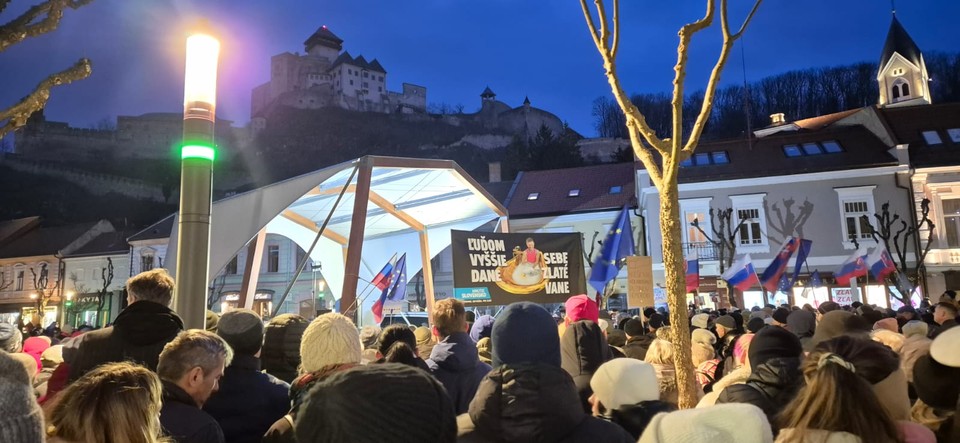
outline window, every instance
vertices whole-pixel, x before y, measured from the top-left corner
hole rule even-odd
[[[952,142],[956,143],[960,143],[960,128],[952,128],[947,130],[948,135]]]
[[[784,145],[783,148],[784,152],[787,157],[799,157],[804,155],[798,146],[799,145],[791,144],[789,145]]]
[[[839,153],[844,151],[837,141],[829,140],[831,141],[825,141],[821,143],[822,146],[827,153]]]
[[[368,82],[362,82],[363,89],[364,88],[368,88]]]
[[[15,290],[18,291],[22,291],[23,289],[24,276],[24,272],[24,270],[17,271],[16,279],[16,283]]]
[[[363,72],[363,78],[369,78],[369,73],[367,72]]]
[[[843,245],[847,249],[854,249],[853,239],[861,242],[873,240],[869,221],[875,213],[873,191],[876,187],[875,185],[847,188],[835,188],[839,198],[839,207],[841,218],[841,224]],[[867,216],[868,220],[864,220],[862,216]]]
[[[939,135],[936,131],[930,130],[932,131],[923,131],[922,134],[928,146],[929,145],[938,145],[943,143]]]
[[[614,186],[610,187],[609,192],[609,194],[618,194],[622,192],[622,186],[616,185],[618,186]]]
[[[803,150],[806,155],[819,155],[823,153],[820,148],[818,144],[814,143],[803,143],[802,146]]]
[[[681,218],[684,223],[683,230],[683,242],[689,245],[685,249],[685,254],[688,248],[706,244],[707,238],[692,224],[696,219],[704,232],[711,232],[711,222],[708,216],[710,208],[710,204],[711,198],[696,198],[694,199],[684,199],[680,200],[681,210]]]
[[[351,79],[349,82],[349,83],[351,86],[354,85],[354,81]]]
[[[694,155],[695,160],[695,164],[698,165],[705,165],[710,164],[710,157],[708,153],[698,153]]]
[[[947,246],[950,248],[960,248],[960,198],[942,199],[942,204],[944,224],[944,229],[946,234]]]
[[[152,270],[154,266],[154,256],[151,254],[145,254],[141,256],[141,272]]]
[[[906,98],[910,96],[910,90],[908,82],[902,78],[898,78],[894,83],[892,87],[891,95],[894,100],[901,98]]]
[[[279,260],[280,256],[279,251],[279,245],[269,245],[267,252],[268,255],[267,260],[267,272],[272,273],[279,272]]]
[[[680,167],[690,167],[695,165],[693,157],[691,157],[684,160],[680,163]]]
[[[892,71],[892,75],[896,76],[900,76],[904,75],[905,72],[903,68],[896,68]]]
[[[579,197],[580,193],[580,189],[572,189],[568,191],[568,197]]]
[[[538,200],[539,196],[539,194],[538,192],[534,192],[529,194],[528,195],[526,199],[526,200],[531,201]]]
[[[726,151],[719,151],[717,152],[712,152],[711,157],[713,164],[729,164],[729,159],[728,155]]]
[[[227,264],[225,272],[228,275],[236,275],[238,271],[238,259],[236,256]]]
[[[683,167],[702,166],[711,165],[728,164],[730,161],[727,151],[716,151],[712,152],[708,152],[696,153],[691,157],[681,162],[679,166]]]
[[[739,226],[737,233],[737,253],[769,253],[769,244],[765,234],[766,226],[766,220],[764,206],[765,193],[730,196],[734,212],[731,222],[735,228]]]

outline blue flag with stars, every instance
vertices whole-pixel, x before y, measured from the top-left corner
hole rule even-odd
[[[404,253],[397,262],[394,268],[388,293],[387,298],[392,301],[403,301],[406,297],[406,289],[407,283],[406,268],[405,264],[406,254]]]
[[[634,254],[635,248],[628,207],[624,206],[617,219],[603,242],[601,253],[592,265],[588,282],[598,293],[602,293],[607,283],[617,276],[624,263],[625,258]]]

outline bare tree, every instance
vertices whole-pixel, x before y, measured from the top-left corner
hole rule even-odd
[[[210,293],[207,300],[207,309],[211,311],[215,305],[219,302],[223,295],[227,275],[225,269],[214,279],[213,284],[210,288]]]
[[[691,224],[713,245],[717,252],[717,256],[720,266],[720,272],[722,275],[728,267],[732,266],[738,245],[737,238],[742,228],[750,219],[741,219],[734,227],[733,208],[718,209],[710,208],[709,213],[712,233],[708,233],[703,229],[699,220],[695,218]],[[728,287],[728,300],[731,305],[737,305],[736,301],[733,297],[734,293],[732,289]]]
[[[97,296],[98,307],[97,312],[97,323],[102,327],[106,325],[106,323],[102,317],[104,306],[109,294],[108,288],[112,283],[114,276],[114,267],[112,263],[112,259],[108,257],[107,260],[107,267],[101,269],[101,287],[98,291]]]
[[[31,266],[30,270],[33,277],[33,285],[36,292],[36,306],[38,311],[38,315],[42,316],[45,309],[49,302],[61,287],[61,282],[64,270],[62,261],[57,272],[56,280],[52,284],[50,283],[48,265],[47,263],[40,263],[39,272]]]
[[[930,200],[925,198],[921,202],[920,218],[910,223],[898,214],[891,214],[889,202],[882,204],[880,212],[873,215],[874,224],[866,214],[860,218],[868,226],[869,232],[878,243],[882,243],[887,250],[895,254],[896,276],[888,276],[888,281],[896,287],[901,296],[894,296],[905,305],[911,305],[910,298],[915,283],[919,285],[924,277],[925,271],[924,261],[933,244],[935,226],[930,217]],[[914,265],[910,266],[907,255],[910,250],[916,250]],[[926,238],[921,240],[920,236],[926,230]]]
[[[0,268],[0,292],[4,291],[7,288],[14,284],[14,276],[12,272],[10,280],[6,280],[6,274],[2,268]]]
[[[630,100],[616,71],[616,60],[620,42],[619,0],[613,0],[612,20],[608,20],[604,0],[594,0],[596,16],[585,0],[579,0],[591,36],[602,58],[605,74],[615,99],[625,114],[628,131],[634,152],[641,161],[660,195],[659,222],[663,239],[663,251],[671,324],[671,338],[675,348],[675,358],[680,408],[692,408],[697,404],[697,398],[691,354],[690,335],[686,308],[678,183],[679,163],[693,155],[709,117],[720,77],[734,43],[740,38],[763,0],[757,0],[737,31],[731,31],[728,15],[727,0],[720,0],[718,8],[715,0],[707,0],[705,17],[680,27],[672,99],[672,129],[664,136],[660,136],[648,125],[644,116]],[[718,57],[705,88],[701,107],[689,134],[684,133],[684,95],[689,46],[694,35],[712,26],[718,9],[723,42]]]
[[[765,213],[773,215],[769,219],[768,224],[770,229],[767,234],[767,238],[775,242],[783,242],[790,236],[804,237],[804,226],[811,215],[815,205],[806,200],[794,210],[794,206],[797,202],[792,198],[788,198],[776,203],[769,207],[764,199],[764,207]],[[777,233],[780,237],[775,237],[770,231]]]
[[[0,52],[28,38],[45,34],[57,29],[66,8],[76,9],[89,3],[93,0],[48,0],[33,6],[14,19],[0,26]],[[90,59],[81,58],[72,67],[51,75],[39,83],[35,89],[17,103],[9,108],[0,110],[0,138],[17,128],[24,125],[33,113],[43,108],[49,99],[52,88],[86,78],[92,71]],[[0,14],[9,4],[11,0],[0,0]]]

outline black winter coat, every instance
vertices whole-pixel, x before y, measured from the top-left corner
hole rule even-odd
[[[584,320],[569,324],[560,340],[561,348],[562,368],[572,377],[585,412],[591,412],[591,406],[588,400],[593,394],[590,381],[599,366],[612,359],[612,354],[604,336],[598,325],[588,320]]]
[[[271,426],[288,412],[290,404],[288,384],[268,374],[260,372],[260,360],[250,355],[235,355],[231,365],[225,369],[224,374],[219,383],[219,391],[208,400],[203,409],[219,423],[226,441],[230,443],[253,443],[260,442],[262,437]]]
[[[432,374],[445,388],[454,405],[455,413],[459,414],[467,411],[470,402],[473,398],[482,379],[491,369],[490,365],[480,361],[476,345],[466,332],[452,333],[433,348],[430,358],[426,362]]]
[[[291,383],[297,378],[301,362],[300,347],[302,336],[309,323],[301,317],[277,318],[264,328],[264,341],[260,356],[261,366],[264,371],[287,383]]]
[[[644,360],[648,349],[655,339],[655,335],[648,334],[638,336],[629,338],[623,348],[624,353],[626,357],[640,360]]]
[[[305,403],[307,395],[313,386],[336,373],[350,369],[358,365],[352,364],[334,364],[322,368],[318,371],[304,374],[296,378],[290,387],[289,395],[291,408],[288,414],[281,416],[265,433],[261,441],[265,443],[296,443],[294,424],[300,408]]]
[[[677,410],[677,406],[670,403],[657,400],[641,402],[635,405],[626,405],[614,410],[610,411],[602,418],[604,418],[618,425],[632,435],[635,440],[638,440],[649,423],[656,414],[663,412],[671,412]]]
[[[199,408],[193,399],[181,388],[175,384],[167,381],[163,381],[163,404],[160,417],[160,422],[165,432],[178,443],[224,443],[224,438],[221,428],[215,419]]]
[[[174,339],[184,328],[182,320],[169,308],[160,304],[148,301],[139,301],[130,305],[119,314],[113,326],[87,333],[66,342],[63,356],[70,368],[70,381],[74,381],[90,370],[104,363],[128,361],[139,363],[156,372],[160,353],[165,345]]]
[[[458,443],[512,443],[516,442],[543,443],[631,443],[637,441],[631,435],[615,424],[588,415],[579,405],[577,392],[570,376],[560,368],[550,365],[541,364],[519,366],[505,365],[494,369],[482,382],[468,412],[457,417]]]
[[[794,397],[803,383],[803,377],[800,368],[801,358],[774,358],[753,368],[745,384],[737,384],[726,387],[718,397],[717,404],[726,403],[745,403],[754,405],[763,410],[771,424],[775,434],[778,429],[774,419]]]

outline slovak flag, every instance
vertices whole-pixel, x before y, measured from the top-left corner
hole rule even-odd
[[[729,285],[734,287],[739,290],[744,291],[760,283],[759,279],[757,275],[749,254],[745,254],[726,271],[721,276]]]
[[[800,239],[789,237],[782,247],[777,255],[765,270],[760,279],[764,288],[771,292],[777,292],[781,277],[784,273],[790,259],[800,244]]]
[[[866,252],[859,248],[854,254],[847,258],[841,265],[840,269],[836,272],[835,276],[837,284],[845,286],[849,285],[851,280],[867,275],[868,269],[866,263]]]
[[[877,245],[867,258],[867,263],[869,264],[871,273],[878,282],[882,282],[889,274],[896,272],[896,266],[885,246],[881,245]]]
[[[394,272],[395,262],[396,255],[394,255],[375,277],[370,282],[378,289],[382,291],[381,295],[371,308],[371,311],[374,315],[375,322],[379,324],[382,320],[383,306],[386,301],[388,290],[391,286]]]
[[[685,269],[686,291],[688,294],[699,288],[700,275],[699,274],[699,266],[698,253],[694,251],[685,257]]]

